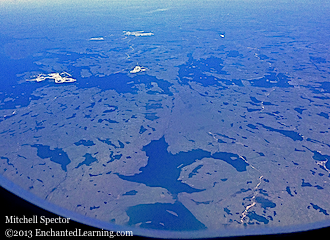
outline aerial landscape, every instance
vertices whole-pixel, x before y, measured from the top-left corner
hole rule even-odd
[[[250,229],[262,233],[284,231],[287,226],[302,230],[315,223],[324,226],[330,223],[330,27],[330,3],[321,1],[304,1],[300,5],[293,1],[250,0],[222,1],[150,1],[79,1],[5,1],[0,2],[1,23],[0,28],[0,175],[18,188],[30,193],[37,198],[74,213],[109,224],[109,228],[123,226],[148,236],[164,236],[164,232],[200,232],[203,237],[245,235]],[[153,230],[144,234],[143,229]]]

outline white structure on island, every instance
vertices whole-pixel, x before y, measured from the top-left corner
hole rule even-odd
[[[136,31],[132,32],[128,31],[123,31],[125,35],[129,35],[128,36],[132,35],[137,37],[144,36],[150,36],[154,35],[153,33],[149,32],[149,33],[142,31]]]
[[[63,73],[54,73],[44,74],[40,74],[36,76],[35,75],[33,79],[29,79],[28,81],[32,81],[41,82],[47,80],[54,80],[54,82],[58,84],[61,83],[69,83],[74,82],[77,80],[73,78],[72,78],[70,74],[66,72],[61,72]]]
[[[135,73],[142,72],[147,70],[147,68],[144,68],[137,65],[138,66],[135,66],[133,70],[130,71],[130,73]]]

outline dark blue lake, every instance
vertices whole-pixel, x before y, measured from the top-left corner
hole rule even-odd
[[[206,229],[205,225],[203,224],[194,217],[191,212],[184,207],[180,202],[176,202],[173,204],[165,203],[145,204],[137,205],[129,208],[126,212],[130,218],[128,225],[134,225],[138,224],[140,227],[161,230],[184,231],[195,230],[193,231],[199,230]]]

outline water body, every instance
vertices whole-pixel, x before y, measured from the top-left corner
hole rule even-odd
[[[325,161],[326,163],[325,162],[325,167],[328,169],[330,169],[330,157],[329,155],[325,155],[320,153],[316,151],[313,151],[308,148],[305,145],[305,149],[306,148],[314,154],[312,158],[317,161]],[[323,166],[322,166],[319,167],[323,169],[326,170]]]
[[[322,113],[318,113],[317,115],[321,116],[327,119],[329,119],[329,114],[324,112],[320,112]]]
[[[147,129],[141,125],[139,133],[140,134],[145,133],[143,132],[147,131]]]
[[[196,175],[199,169],[203,167],[202,163],[200,166],[199,164],[196,168],[195,167],[192,171],[188,176],[188,178],[190,178],[194,175]]]
[[[246,171],[247,163],[236,154],[224,152],[219,152],[212,154],[210,152],[202,150],[203,149],[192,150],[188,152],[180,152],[174,155],[167,151],[168,145],[165,140],[164,136],[158,140],[151,141],[148,145],[144,146],[143,149],[148,157],[148,164],[144,167],[140,168],[141,173],[131,176],[126,176],[117,174],[121,179],[134,182],[142,183],[151,187],[161,187],[165,188],[174,195],[180,192],[185,192],[189,193],[202,191],[202,190],[193,188],[186,184],[185,184],[178,180],[182,167],[189,165],[198,160],[208,157],[218,159],[227,162],[239,172]]]
[[[320,82],[318,83],[322,86],[320,87],[321,89],[320,93],[324,92],[329,93],[330,93],[330,82]],[[328,99],[330,98],[326,98],[324,99]]]
[[[310,59],[312,62],[320,64],[321,63],[326,63],[326,59],[321,57],[310,57]]]
[[[222,70],[223,66],[223,60],[219,58],[211,57],[207,59],[201,59],[198,61],[193,59],[192,54],[188,54],[189,59],[187,63],[180,66],[179,72],[179,76],[180,80],[183,84],[188,84],[189,81],[192,81],[197,82],[204,86],[219,85],[220,85],[218,81],[220,79],[215,79],[215,77],[206,75],[202,72],[208,72],[211,70],[216,73],[219,74],[226,74],[228,73]]]
[[[259,100],[254,97],[250,97],[250,98],[253,102],[258,104],[263,102]]]
[[[105,121],[109,123],[120,123],[114,120],[108,119],[100,119],[99,118],[98,123],[103,123],[101,122]]]
[[[104,111],[103,110],[103,115],[102,116],[107,113],[113,112],[117,110],[119,108],[116,106],[108,105],[107,103],[107,105],[109,109],[108,109]]]
[[[232,50],[227,53],[227,57],[232,57],[236,58],[237,57],[243,57],[243,55],[239,53],[239,52],[235,50]]]
[[[67,154],[63,150],[59,148],[55,148],[54,150],[50,150],[50,146],[40,145],[42,144],[34,144],[36,145],[31,145],[31,147],[37,148],[37,156],[43,159],[50,158],[50,161],[60,164],[63,171],[67,172],[67,170],[66,166],[71,162]]]
[[[306,230],[310,227],[324,226],[323,219],[329,220],[328,186],[330,159],[327,152],[329,127],[330,74],[326,40],[329,33],[329,3],[325,1],[319,4],[297,4],[292,1],[273,2],[235,1],[224,1],[203,1],[185,4],[186,1],[171,1],[166,8],[155,3],[146,4],[137,0],[133,7],[109,3],[118,1],[97,1],[103,4],[82,3],[77,5],[25,3],[20,7],[20,1],[0,1],[1,22],[0,27],[0,108],[2,112],[0,118],[1,154],[0,159],[4,176],[13,181],[14,186],[21,185],[30,193],[32,200],[47,193],[46,201],[51,200],[50,211],[60,208],[76,212],[77,220],[95,224],[114,218],[112,228],[122,228],[123,218],[117,214],[127,210],[131,226],[164,230],[198,230],[210,226],[210,231],[190,232],[190,237],[228,234],[273,233],[283,230]],[[165,138],[158,139],[169,117],[159,114],[168,107],[174,122],[185,122],[183,118],[175,113],[188,106],[195,94],[200,94],[197,108],[190,108],[192,116],[208,111],[209,117],[196,117],[190,128],[195,140],[182,139],[195,150],[170,154]],[[22,82],[25,74],[60,72],[64,70],[71,74],[78,82],[56,85],[53,81],[37,82]],[[182,192],[195,193],[188,210],[177,199],[175,203],[154,203],[158,196],[153,186],[171,191],[174,198]],[[227,177],[209,178],[202,158],[225,162],[237,171]],[[247,170],[247,161],[231,149],[243,141],[237,150],[252,158],[258,170],[274,184],[264,184],[270,181],[264,178],[256,188],[255,179],[260,176],[258,171],[239,173]],[[208,129],[216,129],[219,148],[218,153],[206,151],[198,138],[207,138]],[[143,149],[148,161],[143,168],[136,167],[133,154],[142,150],[135,142],[138,137],[149,143]],[[186,178],[199,179],[206,184],[191,186],[177,180],[184,166],[190,166],[190,171],[185,173]],[[125,36],[122,30],[140,30],[154,32],[152,37]],[[121,176],[121,180],[105,174],[118,172],[122,174],[134,171],[140,173],[133,176]],[[24,166],[31,156],[37,158],[41,166],[32,168]],[[47,143],[51,132],[64,139],[56,145]],[[128,73],[137,64],[148,67],[147,71],[134,74]],[[244,209],[253,199],[256,204],[247,210],[245,221],[240,221]],[[141,195],[135,183],[142,183],[149,192]],[[181,137],[180,129],[171,129],[171,138]],[[72,182],[79,178],[83,187],[72,188]],[[53,178],[60,171],[66,177],[56,182]],[[95,151],[107,151],[102,162]],[[78,153],[80,157],[71,165],[69,157]],[[172,77],[170,83],[151,75]],[[269,143],[272,137],[284,148],[279,152],[277,144]],[[25,192],[15,187],[12,191],[24,196]],[[102,36],[105,41],[89,41],[89,39]],[[172,94],[181,104],[171,104]],[[149,234],[148,229],[139,229],[140,234]],[[196,186],[213,186],[204,191]],[[267,164],[268,157],[279,163]],[[112,196],[119,188],[122,196]],[[135,114],[135,120],[128,122],[131,114]],[[263,105],[268,110],[258,114]],[[3,2],[14,2],[9,8]],[[26,185],[20,182],[25,175]],[[263,134],[268,133],[268,142]],[[60,189],[69,189],[65,194]],[[43,207],[50,204],[38,203]],[[304,146],[312,148],[311,153]],[[276,108],[266,106],[276,104]],[[225,187],[219,191],[220,184]]]
[[[134,206],[128,208],[126,212],[130,218],[128,224],[133,225],[139,224],[141,228],[148,228],[162,230],[182,231],[186,231],[199,230],[206,229],[205,225],[198,221],[189,210],[188,210],[179,202],[175,202],[174,204],[166,203],[142,204]]]
[[[79,145],[88,146],[92,146],[96,144],[92,141],[90,140],[83,140],[83,139],[79,141],[74,143],[76,146],[81,146]]]
[[[315,204],[311,203],[310,203],[313,208],[313,209],[317,210],[325,215],[329,215],[326,210],[322,208]],[[308,208],[310,207],[309,205]]]
[[[269,222],[269,220],[263,216],[259,215],[256,213],[254,212],[256,211],[250,211],[252,212],[248,212],[247,215],[248,216],[250,220],[255,220],[259,222],[261,222],[265,224],[268,224]],[[250,223],[253,224],[255,223]]]
[[[124,148],[124,144],[120,141],[118,139],[118,145],[120,146],[118,146],[111,142],[112,141],[108,138],[103,140],[104,139],[97,138],[99,141],[104,143],[115,148]]]
[[[320,190],[324,189],[324,188],[318,185],[314,185],[314,186],[308,182],[305,182],[305,180],[303,178],[302,181],[301,187],[314,187]]]
[[[298,133],[293,131],[287,130],[274,129],[274,128],[267,126],[264,125],[260,123],[256,123],[264,128],[271,131],[277,132],[285,136],[290,138],[295,141],[301,141],[303,140],[302,136]]]
[[[86,153],[83,157],[86,159],[82,162],[78,164],[76,168],[77,168],[83,165],[90,166],[93,162],[97,162],[97,159],[90,154],[88,153]]]
[[[136,195],[137,191],[136,190],[133,190],[129,191],[123,194],[123,196],[130,195]]]
[[[302,114],[304,110],[305,110],[307,109],[299,108],[294,108],[294,110],[298,112],[300,114]]]
[[[159,117],[155,115],[157,114],[155,113],[145,113],[145,118],[149,120],[153,121],[157,119],[159,119]]]
[[[146,106],[146,110],[155,109],[162,108],[162,104],[160,103],[147,103]]]
[[[33,64],[37,59],[26,58],[18,60],[10,60],[7,56],[0,55],[0,75],[2,80],[2,87],[1,91],[5,94],[0,94],[0,102],[5,103],[0,105],[0,109],[13,109],[17,106],[25,107],[29,105],[32,100],[42,99],[33,95],[33,92],[39,88],[47,86],[58,86],[56,83],[47,81],[38,83],[34,82],[29,82],[18,84],[15,69],[20,69],[21,72],[27,72],[36,70],[36,72],[40,72],[37,65]],[[110,75],[106,77],[100,77],[92,76],[88,78],[80,78],[80,69],[72,67],[68,71],[77,81],[69,84],[75,86],[78,88],[89,88],[96,87],[104,91],[112,89],[119,93],[128,93],[137,94],[138,91],[135,85],[144,83],[147,89],[154,87],[150,84],[155,81],[163,91],[162,94],[173,95],[169,88],[172,84],[164,80],[152,76],[144,75],[137,75],[132,78],[127,75],[127,73],[119,73]],[[75,60],[84,56],[79,54],[71,53],[71,56],[59,55],[59,56],[63,61],[68,60]],[[13,98],[12,100],[4,102],[5,98]]]
[[[295,195],[292,195],[291,190],[289,186],[287,186],[286,189],[287,193],[292,197]]]
[[[18,80],[16,75],[17,73],[16,69],[20,69],[21,72],[27,71],[27,72],[38,68],[33,62],[33,58],[23,59],[19,59],[13,60],[1,54],[0,51],[0,76],[1,80],[0,101],[0,109],[14,109],[18,106],[24,107],[29,105],[32,100],[38,100],[42,98],[40,97],[34,96],[33,93],[37,88],[48,85],[48,83],[42,83],[38,85],[30,82],[19,84]],[[3,101],[7,98],[11,98],[11,101]]]
[[[106,163],[112,162],[116,160],[119,160],[122,156],[122,154],[114,155],[114,152],[112,151],[110,151],[110,156],[109,154],[110,160]]]
[[[270,200],[263,197],[256,197],[255,199],[257,203],[261,204],[261,207],[265,209],[270,208],[275,208],[276,206],[276,204],[271,201]]]
[[[255,129],[259,129],[254,125],[252,124],[248,124],[247,127],[248,127],[255,130]]]
[[[153,87],[151,83],[156,82],[158,86],[163,90],[162,94],[166,94],[170,96],[173,95],[169,88],[172,84],[164,80],[151,76],[144,74],[140,75],[138,74],[133,77],[129,77],[126,73],[118,73],[116,74],[112,74],[106,77],[98,77],[92,76],[88,78],[84,79],[77,78],[77,82],[73,83],[79,88],[87,88],[96,87],[104,91],[113,89],[118,93],[125,93],[138,94],[138,89],[134,86],[137,84],[145,84],[146,88],[149,89]],[[76,75],[79,76],[79,74]]]
[[[278,73],[270,72],[263,77],[263,78],[252,80],[250,82],[251,86],[258,87],[270,88],[275,87],[286,88],[293,87],[293,86],[289,84],[290,79],[285,75],[281,73]]]

